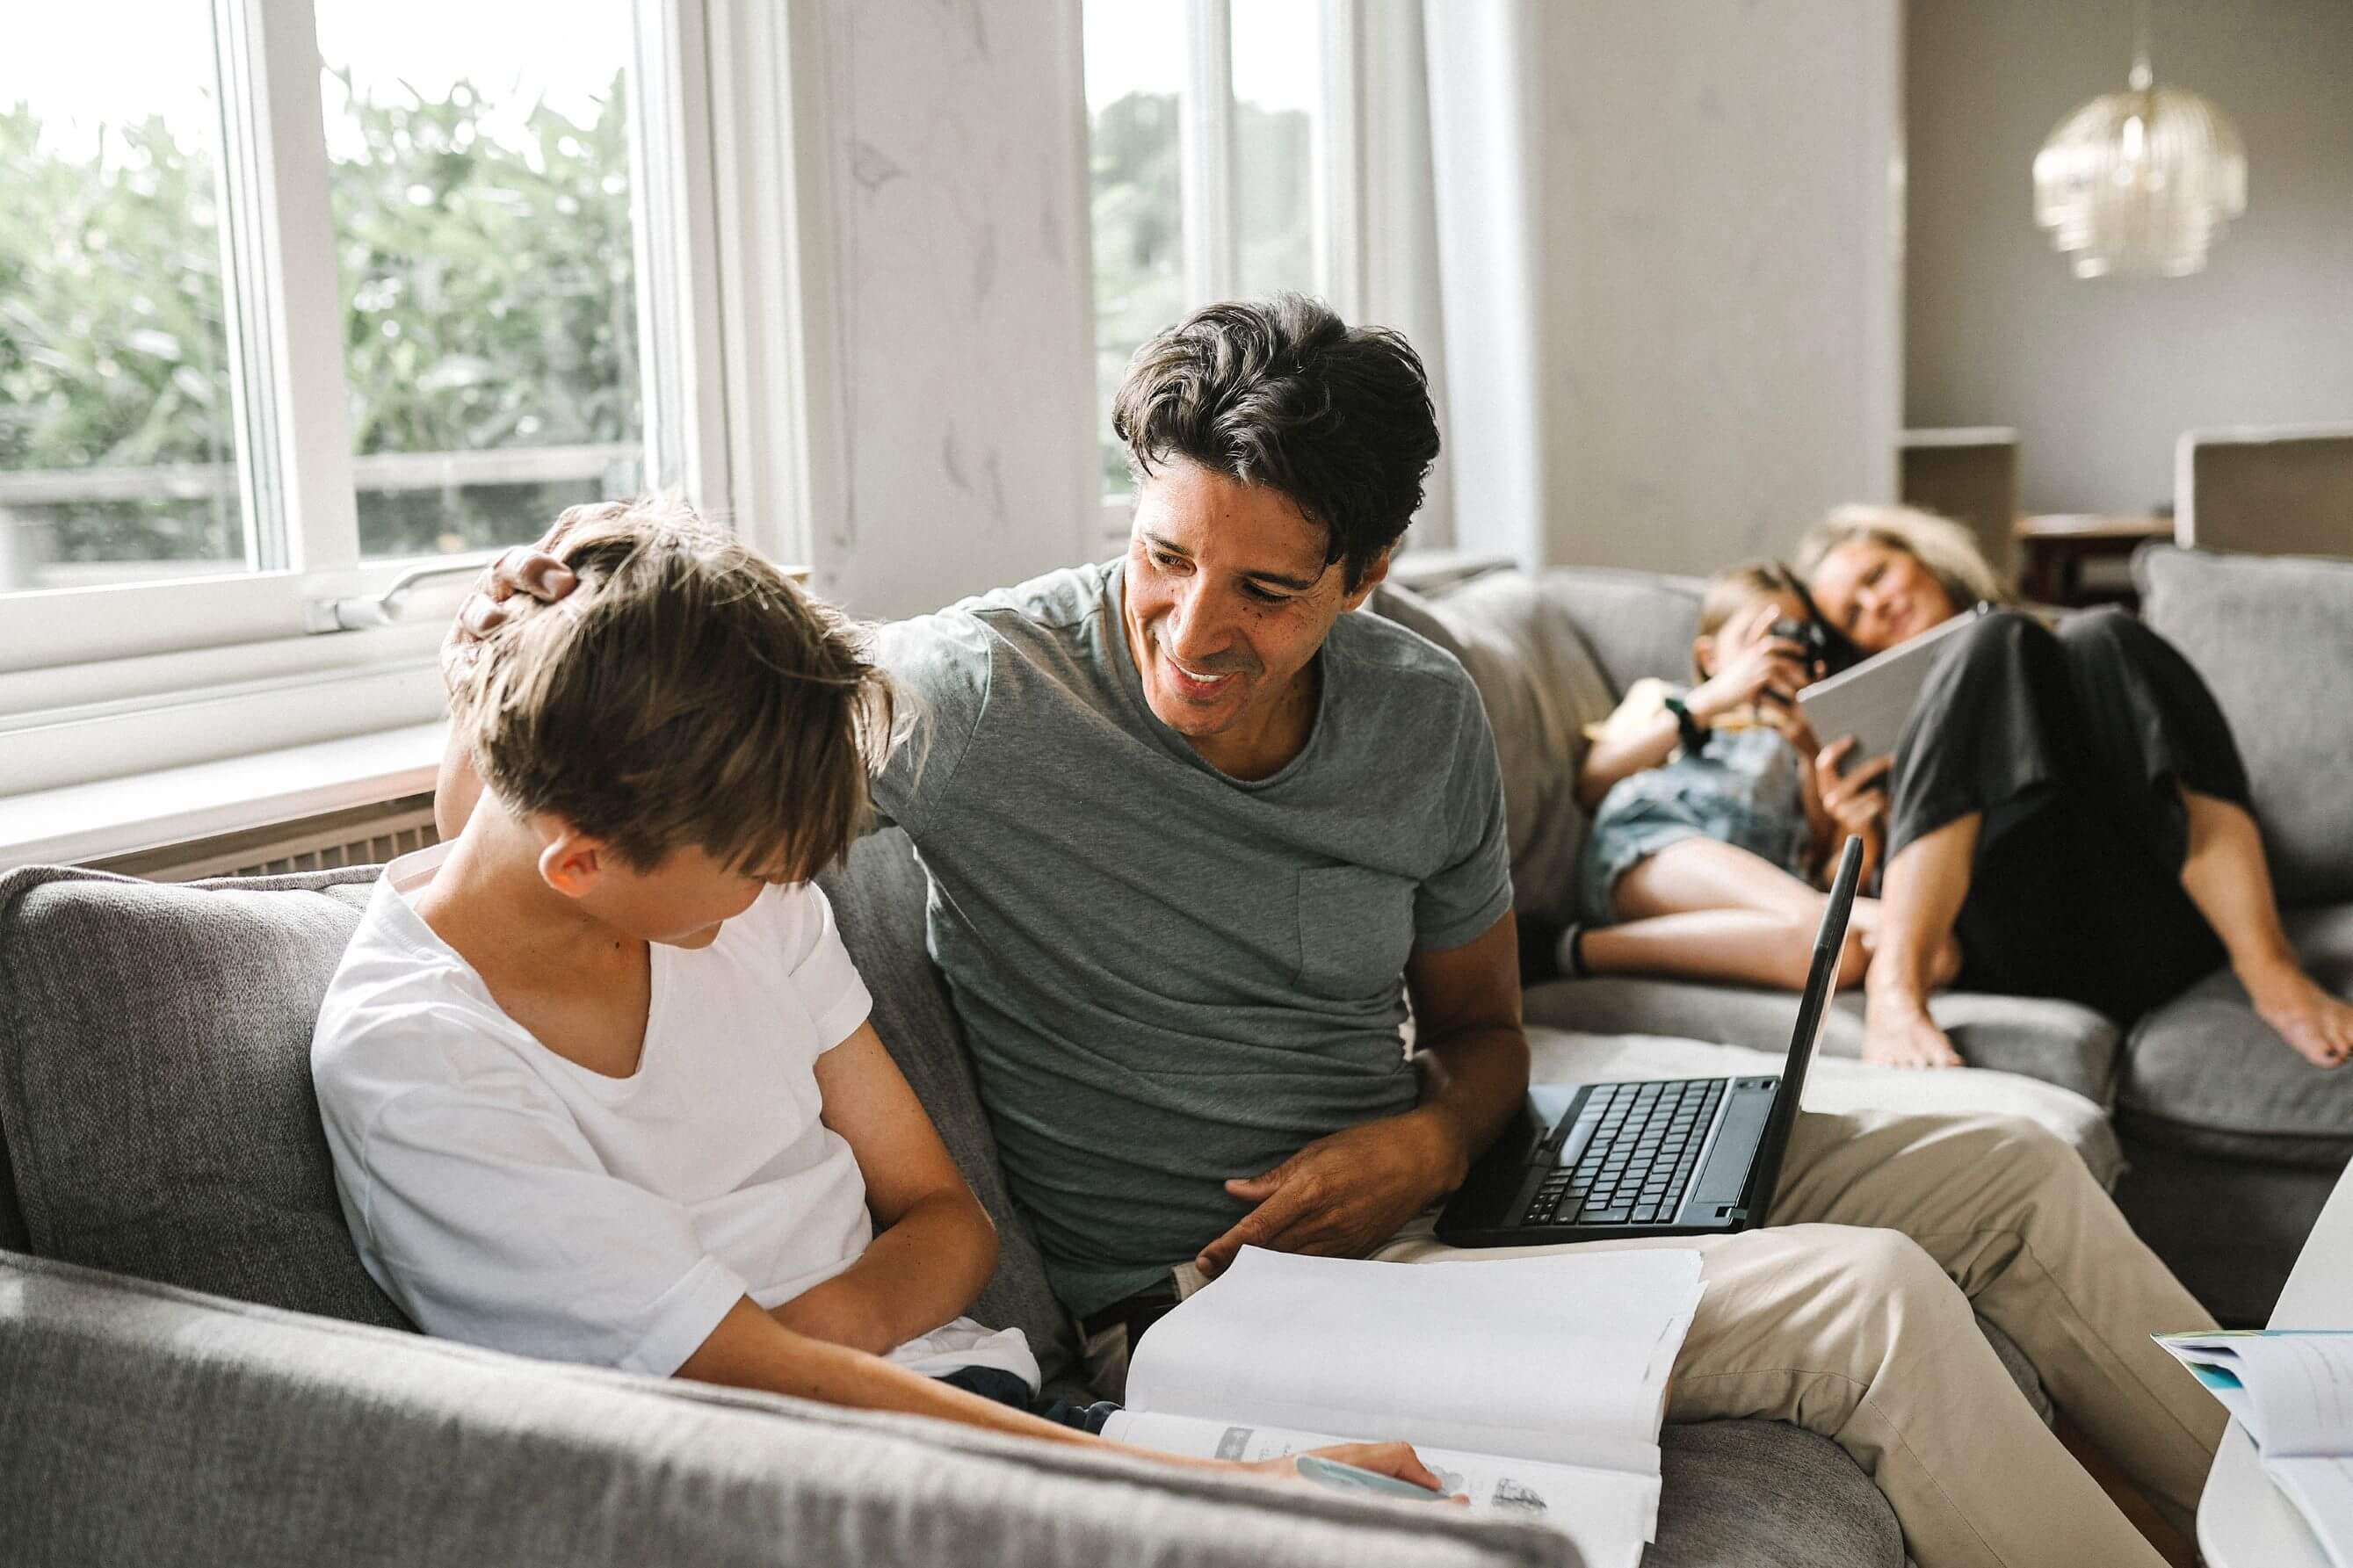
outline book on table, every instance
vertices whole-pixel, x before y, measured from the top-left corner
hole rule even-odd
[[[2237,1419],[2259,1449],[2263,1471],[2300,1512],[2335,1568],[2353,1568],[2353,1331],[2267,1330],[2154,1335]]]
[[[1687,1248],[1648,1248],[1552,1258],[1490,1258],[1412,1265],[1304,1257],[1245,1247],[1224,1275],[1160,1320],[1136,1343],[1126,1387],[1127,1408],[1113,1417],[1104,1436],[1161,1451],[1237,1459],[1271,1458],[1344,1441],[1404,1441],[1471,1506],[1540,1521],[1569,1536],[1588,1568],[1632,1568],[1655,1532],[1660,1483],[1659,1432],[1669,1375],[1702,1293],[1699,1254]]]

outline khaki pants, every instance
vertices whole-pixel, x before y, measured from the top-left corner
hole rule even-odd
[[[1588,1244],[1583,1247],[1455,1250],[1436,1240],[1425,1217],[1375,1255],[1391,1262],[1434,1263],[1628,1247],[1691,1247],[1701,1252],[1706,1289],[1676,1365],[1667,1412],[1672,1421],[1751,1416],[1792,1422],[1838,1442],[1876,1482],[1898,1517],[1909,1555],[1923,1568],[1964,1564],[2079,1568],[2158,1564],[2158,1558],[2033,1413],[1976,1326],[1971,1306],[2013,1338],[2033,1362],[2056,1404],[2179,1521],[2189,1521],[2225,1422],[2221,1407],[2147,1338],[2152,1331],[2208,1327],[2211,1321],[2138,1239],[2072,1150],[2035,1123],[2000,1116],[1957,1118],[1872,1114],[1799,1117],[1768,1228],[1727,1237]],[[1088,1346],[1091,1368],[1124,1374],[1124,1330]]]

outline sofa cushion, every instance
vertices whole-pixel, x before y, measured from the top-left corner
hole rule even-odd
[[[406,1320],[364,1272],[344,1226],[308,1068],[309,1044],[318,1005],[375,879],[374,868],[211,884],[161,885],[86,871],[30,867],[0,878],[0,1108],[29,1247],[38,1254],[266,1303],[390,1327]]]
[[[1786,1053],[1799,1000],[1793,992],[1633,976],[1607,975],[1541,984],[1526,992],[1523,1009],[1529,1022],[1593,1035],[1662,1036]],[[2104,1105],[2108,1101],[2120,1037],[2115,1026],[2092,1010],[2062,1000],[1947,992],[1931,997],[1930,1011],[1968,1064],[2043,1080]],[[1860,1058],[1863,1041],[1861,995],[1849,991],[1834,1004],[1819,1048],[1825,1058]]]
[[[1575,799],[1575,779],[1586,749],[1583,726],[1606,716],[1613,703],[1609,689],[1567,616],[1531,578],[1514,571],[1483,574],[1430,595],[1384,584],[1370,603],[1374,611],[1435,642],[1462,663],[1479,690],[1496,743],[1509,830],[1515,910],[1559,924],[1573,911],[1585,818]]]
[[[26,1258],[0,1256],[0,1506],[9,1562],[372,1568],[420,1563],[485,1563],[550,1568],[643,1563],[808,1565],[875,1563],[922,1568],[1148,1563],[1166,1568],[1495,1568],[1567,1564],[1571,1554],[1558,1534],[1509,1518],[1357,1499],[1315,1488],[1192,1472],[1137,1458],[927,1421],[548,1363],[233,1302]],[[1851,1534],[1832,1517],[1819,1522],[1833,1543]],[[1851,1465],[1842,1498],[1869,1484]],[[1895,1558],[1829,1558],[1882,1568]]]
[[[1662,1495],[1656,1542],[1642,1554],[1642,1568],[1745,1568],[1757,1564],[1804,1563],[1809,1568],[1867,1568],[1905,1563],[1898,1522],[1884,1499],[1838,1446],[1805,1429],[1780,1423],[1745,1419],[1666,1426],[1662,1431]]]
[[[1808,1074],[1802,1102],[1807,1110],[1836,1114],[1869,1111],[1964,1115],[1989,1114],[2023,1117],[2038,1123],[2076,1150],[2103,1186],[2113,1186],[2122,1166],[2117,1140],[2099,1105],[2073,1091],[2015,1073],[1981,1068],[1926,1072],[1818,1057]],[[1571,1083],[1642,1080],[1779,1072],[1787,1049],[1765,1050],[1631,1033],[1597,1035],[1538,1025],[1530,1028],[1532,1078],[1538,1082]]]
[[[2353,1158],[2353,1068],[2321,1069],[2303,1058],[2253,1013],[2236,978],[2223,969],[2141,1019],[2128,1040],[2117,1092],[2117,1119],[2129,1132],[2152,1143],[2238,1159],[2336,1171]],[[2287,912],[2288,931],[2309,973],[2338,994],[2353,998],[2353,903]]]
[[[1691,655],[1704,585],[1704,580],[1632,570],[1580,568],[1548,570],[1541,579],[1545,592],[1568,614],[1614,694],[1621,696],[1635,680],[1647,677],[1682,682],[1691,679]]]
[[[2214,692],[2247,763],[2255,806],[2280,896],[2291,905],[2353,899],[2353,704],[2344,700],[2347,670],[2353,669],[2353,563],[2233,555],[2157,547],[2141,550],[2134,563],[2145,621],[2180,648]]]
[[[930,886],[904,831],[895,828],[870,834],[853,847],[847,863],[818,879],[832,904],[845,944],[875,1001],[871,1022],[936,1125],[956,1164],[997,1225],[999,1267],[970,1314],[989,1325],[1019,1327],[1028,1337],[1050,1384],[1079,1392],[1062,1381],[1078,1364],[1071,1325],[1048,1286],[1043,1263],[1027,1222],[1010,1200],[949,995],[925,949],[925,909]]]

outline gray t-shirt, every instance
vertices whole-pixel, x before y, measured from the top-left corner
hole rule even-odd
[[[1156,1283],[1247,1212],[1221,1184],[1267,1170],[1320,1136],[1412,1108],[1418,1087],[1400,1048],[1404,964],[1412,952],[1458,947],[1482,934],[1511,908],[1507,837],[1496,752],[1476,689],[1455,658],[1396,624],[1364,614],[1342,616],[1323,647],[1321,700],[1307,747],[1274,776],[1246,783],[1219,773],[1151,714],[1120,625],[1124,562],[1065,571],[881,630],[881,660],[928,711],[929,741],[902,747],[875,785],[878,806],[910,833],[929,879],[928,947],[951,985],[1013,1193],[1031,1218],[1059,1295],[1082,1316]]]

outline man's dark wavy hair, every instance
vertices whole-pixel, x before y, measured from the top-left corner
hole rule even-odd
[[[1287,292],[1266,300],[1210,304],[1139,348],[1113,402],[1113,428],[1128,448],[1131,473],[1140,484],[1171,458],[1183,458],[1243,483],[1276,489],[1330,532],[1325,563],[1340,563],[1350,592],[1359,586],[1381,552],[1396,543],[1422,501],[1424,479],[1440,447],[1422,362],[1402,336],[1385,328],[1350,327],[1322,302]]]

